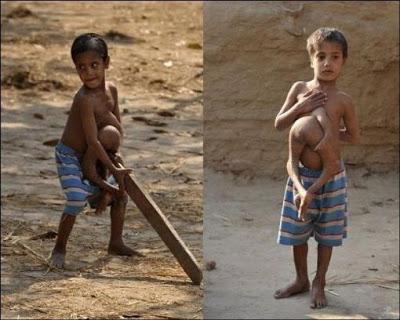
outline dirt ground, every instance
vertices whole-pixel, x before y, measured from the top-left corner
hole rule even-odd
[[[128,204],[124,233],[125,242],[146,256],[125,258],[106,255],[110,221],[107,212],[98,218],[91,210],[85,211],[77,220],[68,245],[66,268],[63,272],[47,271],[46,258],[54,245],[54,236],[63,207],[64,197],[57,178],[54,157],[54,144],[61,136],[74,93],[81,86],[70,57],[70,46],[74,37],[83,32],[96,32],[106,36],[112,63],[106,77],[115,83],[119,90],[119,102],[125,134],[122,151],[127,166],[133,168],[136,176],[169,219],[198,260],[202,265],[202,192],[203,188],[202,77],[202,3],[112,2],[2,2],[1,13],[1,66],[2,70],[1,135],[1,318],[155,318],[202,318],[202,288],[192,284],[171,253],[132,202]]]
[[[205,318],[290,319],[300,318],[323,319],[399,319],[399,180],[398,172],[384,173],[375,173],[363,168],[353,169],[348,168],[349,184],[349,234],[342,247],[333,250],[333,254],[327,277],[327,297],[329,306],[325,309],[315,310],[309,308],[310,294],[306,293],[288,299],[274,300],[273,295],[275,290],[289,284],[294,278],[294,269],[291,248],[276,244],[279,223],[281,204],[285,183],[284,179],[264,179],[244,180],[235,176],[225,175],[206,169],[204,179],[204,261],[215,260],[217,269],[205,273],[203,310]],[[316,242],[310,238],[308,264],[311,277],[316,273]]]

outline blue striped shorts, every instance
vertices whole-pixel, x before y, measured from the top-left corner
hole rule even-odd
[[[312,235],[318,243],[327,246],[338,246],[342,245],[342,239],[347,237],[347,178],[343,162],[342,168],[340,172],[333,177],[318,191],[310,204],[304,221],[299,221],[297,208],[294,202],[294,198],[297,193],[290,176],[287,181],[282,207],[279,231],[277,242],[284,245],[300,245],[306,243]],[[321,171],[307,168],[299,164],[299,171],[300,177],[303,186],[308,189],[320,175]]]
[[[82,154],[67,146],[59,142],[55,149],[55,156],[57,167],[58,176],[67,200],[66,204],[64,208],[64,213],[72,215],[77,215],[82,212],[87,204],[88,197],[97,193],[100,192],[100,188],[91,184],[88,180],[84,179],[80,163],[83,156]]]

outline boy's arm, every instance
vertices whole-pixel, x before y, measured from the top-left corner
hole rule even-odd
[[[301,182],[298,166],[299,162],[298,158],[294,157],[290,157],[287,166],[287,170],[288,174],[292,180],[294,186],[298,192],[300,199],[299,209],[298,214],[298,218],[302,221],[304,221],[305,215],[309,206],[317,191],[327,182],[331,179],[333,175],[337,173],[336,166],[333,164],[328,163],[324,164],[321,174],[315,182],[307,189],[305,189]]]
[[[320,91],[313,91],[311,90],[306,93],[301,101],[297,101],[297,97],[301,90],[304,86],[304,82],[295,82],[292,86],[288,93],[287,97],[281,109],[276,117],[275,122],[275,128],[279,130],[283,130],[289,127],[297,119],[299,115],[310,112],[316,108],[323,106],[326,98],[324,94]]]
[[[315,182],[306,190],[305,190],[303,194],[299,192],[301,200],[299,208],[299,216],[300,220],[304,221],[304,218],[308,207],[314,197],[316,193],[323,185],[329,181],[336,172],[335,167],[328,164],[324,164],[321,174]]]
[[[300,161],[300,156],[302,152],[303,147],[301,143],[295,138],[293,134],[289,133],[289,158],[287,164],[287,171],[289,176],[293,182],[293,189],[296,189],[300,198],[300,206],[304,209],[298,212],[298,218],[304,222],[305,213],[307,208],[312,199],[312,194],[308,193],[302,184],[300,177],[299,170],[298,166]],[[296,206],[299,206],[296,199],[295,200]]]
[[[343,120],[346,129],[340,129],[340,140],[354,144],[356,144],[360,142],[359,126],[356,114],[354,105],[351,98],[347,95],[342,94],[343,98],[344,109]]]
[[[323,137],[314,149],[314,151],[321,150],[328,141],[332,135],[333,130],[330,119],[324,108],[316,108],[312,113],[315,117],[323,129]]]
[[[121,190],[119,189],[103,179],[96,173],[97,174],[90,176],[92,177],[88,177],[90,181],[94,183],[102,189],[107,191],[113,194],[116,193],[117,193]]]
[[[336,174],[338,173],[339,164],[337,164],[334,162],[327,162],[329,163],[324,163],[323,166],[321,174],[308,189],[307,191],[313,194],[314,194],[326,183]]]
[[[298,164],[298,160],[291,158],[287,163],[287,171],[289,176],[293,182],[293,186],[297,191],[300,199],[300,203],[298,205],[296,198],[295,199],[296,206],[298,207],[298,219],[305,222],[305,216],[308,207],[311,202],[314,194],[305,189],[301,182],[299,173]]]
[[[98,132],[92,105],[90,98],[81,98],[80,105],[80,113],[81,121],[87,144],[92,149],[96,156],[111,172],[116,178],[122,176],[132,171],[129,169],[124,169],[118,168],[112,163],[102,145],[99,141],[97,137]]]
[[[306,191],[307,191],[301,183],[300,176],[298,167],[299,161],[292,158],[287,162],[287,171],[289,176],[293,182],[293,184],[296,189],[300,195],[300,196],[305,195]]]
[[[95,154],[91,154],[92,151],[89,147],[88,150],[85,154],[82,160],[81,165],[84,176],[86,178],[97,185],[102,189],[103,189],[112,193],[118,193],[119,189],[112,185],[106,181],[104,181],[97,171],[96,164],[96,162],[97,158],[93,155]]]
[[[123,131],[120,114],[118,99],[118,91],[115,85],[111,83],[110,82],[109,86],[115,102],[115,105],[112,113],[114,114],[118,121],[120,125],[119,130],[120,128],[121,137],[123,137]]]

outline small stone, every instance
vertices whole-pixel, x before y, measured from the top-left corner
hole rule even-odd
[[[216,262],[212,260],[210,262],[209,260],[206,264],[206,270],[210,271],[215,269],[216,267]]]
[[[34,113],[33,116],[35,118],[43,120],[44,118],[44,116],[42,114],[38,113]]]

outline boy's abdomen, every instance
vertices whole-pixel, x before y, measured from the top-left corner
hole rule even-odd
[[[316,170],[322,170],[323,165],[320,157],[319,154],[306,145],[300,157],[300,160],[303,165],[308,168]]]

